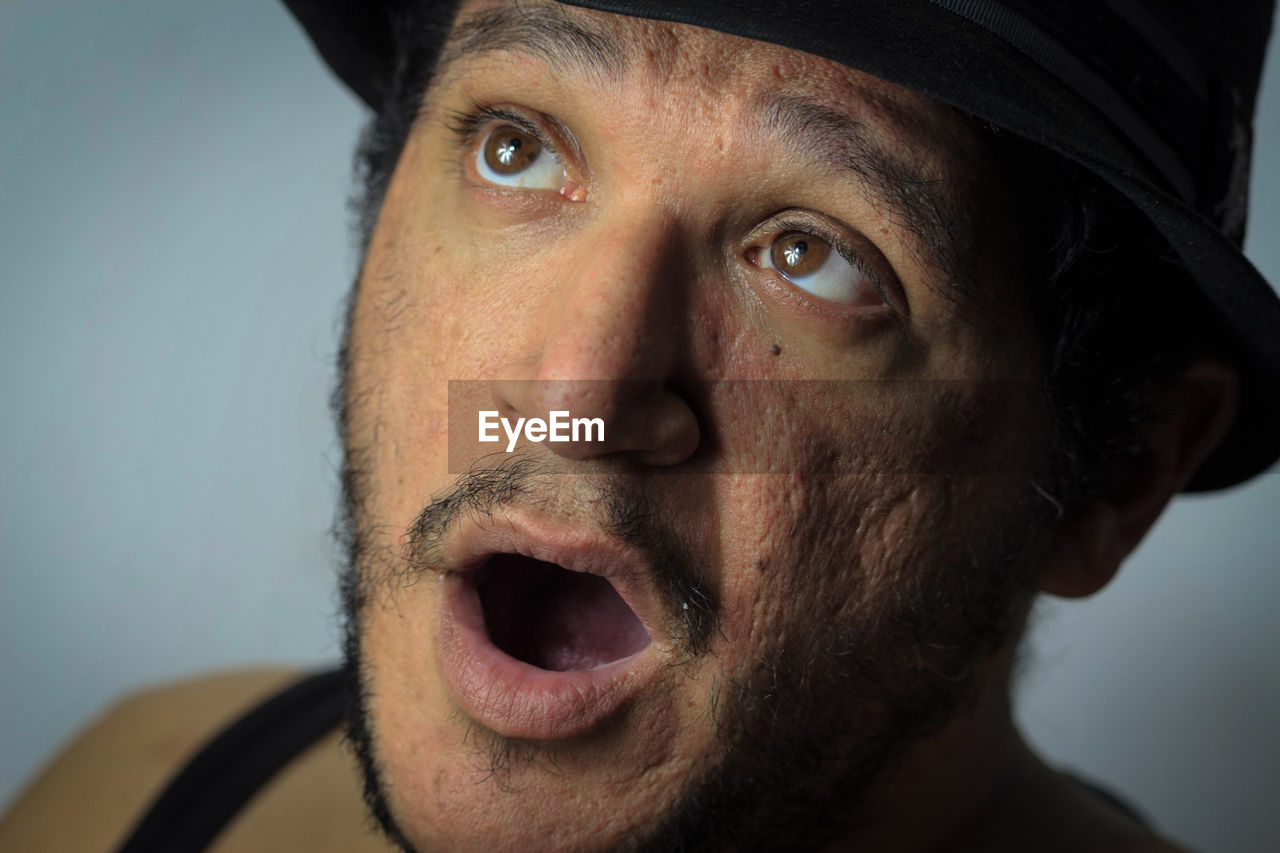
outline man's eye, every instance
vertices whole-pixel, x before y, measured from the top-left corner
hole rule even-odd
[[[842,305],[871,307],[883,305],[885,301],[874,279],[867,272],[850,262],[822,238],[804,231],[787,231],[774,238],[771,243],[758,257],[760,266],[777,271],[783,278],[818,298]]]
[[[511,125],[499,125],[490,130],[481,141],[475,156],[475,169],[483,180],[500,186],[531,189],[560,190],[565,186],[567,179],[563,164],[538,138]]]

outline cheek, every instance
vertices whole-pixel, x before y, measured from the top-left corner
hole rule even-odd
[[[360,281],[352,312],[347,383],[349,448],[372,479],[364,495],[378,506],[381,518],[402,531],[431,492],[450,483],[447,446],[450,381],[493,375],[512,358],[513,346],[505,331],[515,327],[517,310],[511,289],[500,279],[496,259],[481,259],[473,246],[458,238],[447,210],[429,202],[432,192],[405,192],[397,179],[389,191]]]
[[[1029,495],[1038,432],[1023,420],[1027,414],[1004,393],[998,400],[968,384],[862,382],[858,383],[794,383],[782,388],[760,385],[772,401],[750,401],[746,407],[765,414],[737,438],[769,460],[769,474],[745,472],[721,480],[716,506],[733,507],[735,523],[718,525],[725,570],[721,594],[725,604],[727,657],[765,654],[769,645],[809,641],[844,624],[862,623],[915,593],[953,581],[955,568],[969,566],[1003,530],[1002,513]]]
[[[727,567],[722,593],[724,601],[726,649],[717,653],[748,668],[781,647],[802,645],[834,629],[849,616],[849,610],[865,606],[877,593],[893,552],[884,517],[897,512],[896,532],[916,526],[914,493],[909,484],[861,475],[808,475],[796,473],[736,478],[727,496],[739,510],[739,517],[753,522],[722,529]]]

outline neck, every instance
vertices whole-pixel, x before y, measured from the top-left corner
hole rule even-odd
[[[980,696],[973,706],[938,732],[911,747],[870,794],[866,803],[868,819],[826,849],[833,851],[883,851],[887,853],[966,853],[975,849],[990,853],[1020,853],[1025,850],[1048,849],[1180,851],[1066,776],[1050,769],[1028,748],[1013,724],[1008,687],[1014,651],[1011,647],[992,659],[981,674]]]
[[[887,851],[902,853],[948,849],[956,837],[970,838],[975,821],[992,810],[992,805],[1039,763],[1029,754],[1013,724],[1007,686],[1014,650],[1012,646],[992,659],[979,676],[982,680],[977,701],[967,711],[930,736],[908,748],[871,793],[866,804],[869,819],[828,849],[832,850]]]

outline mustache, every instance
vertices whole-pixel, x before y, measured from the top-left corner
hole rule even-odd
[[[648,580],[669,617],[678,649],[686,659],[709,652],[713,637],[719,633],[721,606],[715,582],[708,569],[709,560],[699,560],[691,543],[638,480],[621,474],[588,474],[557,471],[535,456],[518,452],[512,455],[502,454],[480,460],[456,480],[451,490],[430,499],[409,527],[407,537],[410,577],[420,576],[441,563],[441,546],[452,527],[466,518],[491,517],[505,507],[527,504],[544,507],[552,502],[553,487],[557,497],[556,506],[563,506],[562,492],[569,487],[575,520],[598,526],[605,533],[642,552],[651,571]]]

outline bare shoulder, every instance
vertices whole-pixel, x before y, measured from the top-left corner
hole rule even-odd
[[[1065,813],[1071,816],[1074,831],[1063,835],[1073,840],[1070,846],[1063,849],[1087,851],[1113,851],[1117,853],[1189,853],[1186,849],[1159,835],[1150,827],[1140,822],[1102,796],[1090,790],[1071,776],[1059,773],[1058,780],[1064,791],[1062,802],[1068,804]]]
[[[973,850],[1008,852],[1035,850],[1047,853],[1187,853],[1186,849],[1161,836],[1126,812],[1108,797],[1082,783],[1073,776],[1052,769],[1024,747],[1015,769],[996,789],[975,815],[942,849],[949,853]]]
[[[220,673],[163,685],[133,693],[115,703],[70,742],[27,787],[0,823],[0,849],[108,850],[119,844],[140,814],[171,778],[205,742],[242,713],[299,678],[302,673],[288,668],[266,668]],[[307,788],[319,784],[322,790],[349,795],[355,801],[340,817],[362,828],[358,786],[335,736],[327,738],[296,761],[338,778],[312,780],[305,775],[300,786],[291,766],[263,792],[263,800],[279,799],[279,788],[298,789],[293,799],[305,798]],[[228,837],[253,815],[263,825],[263,808],[255,801],[227,831]]]

